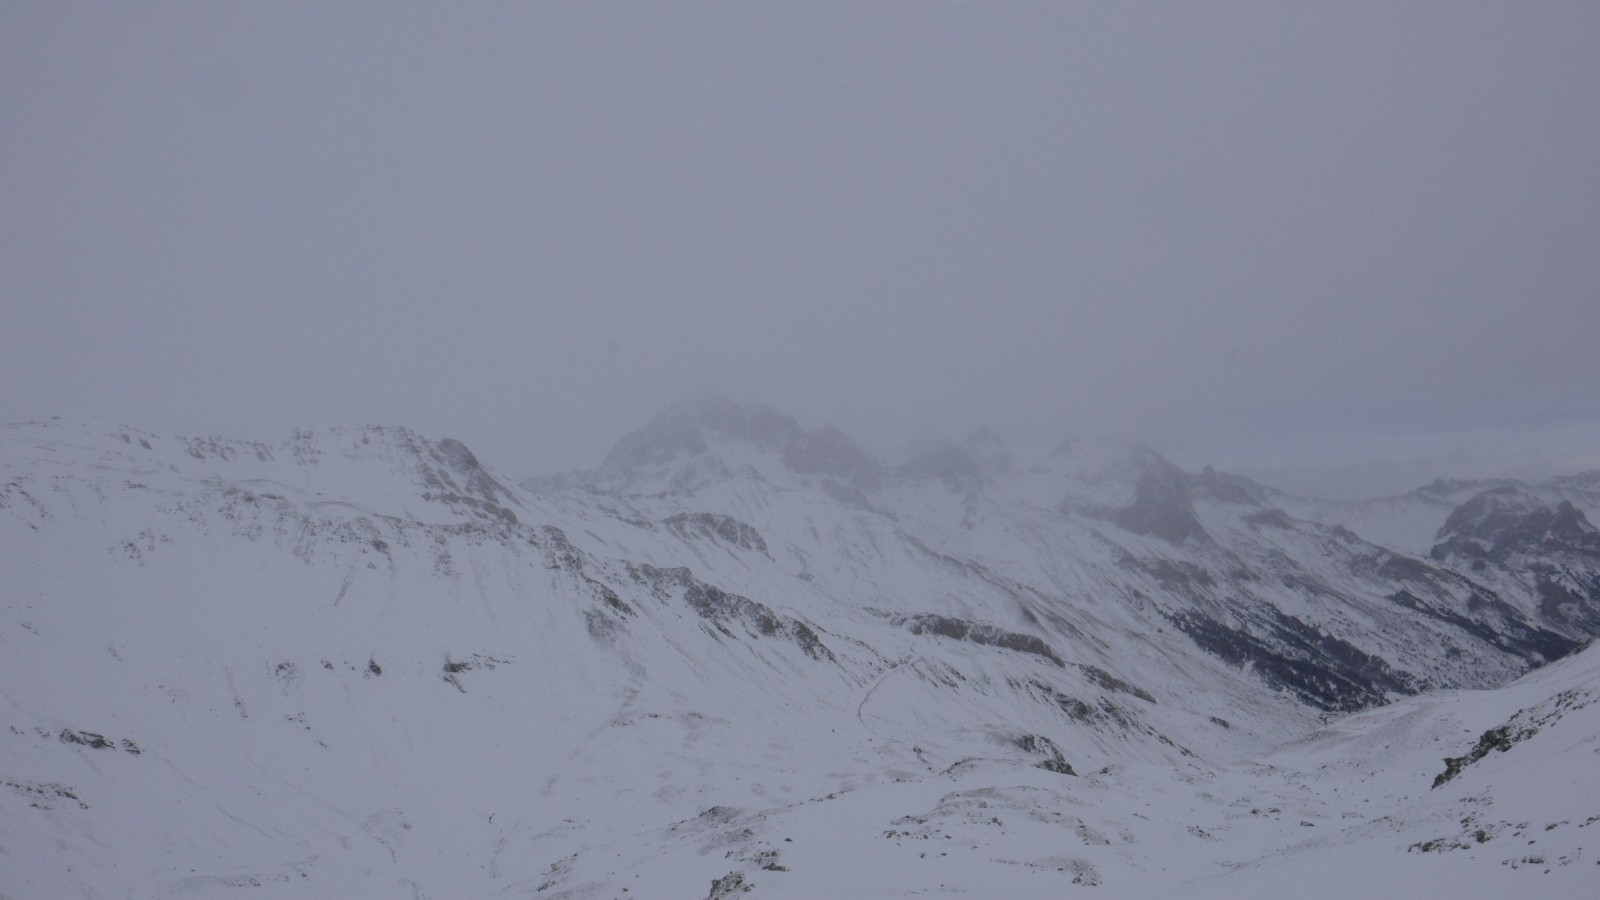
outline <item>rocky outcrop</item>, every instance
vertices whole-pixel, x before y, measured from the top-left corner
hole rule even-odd
[[[836,658],[811,627],[798,619],[782,616],[764,604],[723,590],[699,580],[685,567],[663,569],[648,565],[629,565],[627,569],[632,578],[659,600],[667,603],[677,596],[716,633],[729,638],[739,638],[733,629],[737,627],[750,637],[775,638],[793,643],[808,657],[821,661],[837,662]]]
[[[1044,641],[1036,636],[1007,631],[989,623],[975,622],[932,614],[921,614],[909,618],[906,622],[907,628],[914,634],[927,634],[1039,656],[1059,666],[1065,665],[1057,653]]]
[[[1136,481],[1134,500],[1130,505],[1111,514],[1109,518],[1118,525],[1137,534],[1155,536],[1172,543],[1179,543],[1192,538],[1204,538],[1205,532],[1195,513],[1192,494],[1184,474],[1169,464],[1149,467]]]
[[[703,512],[678,514],[663,521],[668,530],[683,540],[711,539],[734,548],[768,554],[767,544],[758,531],[751,526],[729,516]]]

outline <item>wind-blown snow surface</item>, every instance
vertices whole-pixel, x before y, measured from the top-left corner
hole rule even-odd
[[[1078,443],[1024,466],[987,434],[892,470],[829,429],[809,433],[772,410],[707,400],[670,411],[622,443],[598,471],[516,487],[460,445],[394,428],[342,428],[272,443],[166,437],[125,428],[37,422],[0,431],[0,894],[22,897],[593,897],[1040,896],[1272,896],[1285,890],[1372,895],[1412,881],[1474,897],[1534,889],[1580,897],[1594,884],[1600,805],[1597,649],[1500,684],[1583,643],[1594,624],[1593,526],[1554,497],[1484,500],[1433,548],[1382,548],[1353,528],[1292,518],[1266,489],[1226,475],[1182,473],[1145,449]],[[1488,748],[1435,789],[1447,757],[1462,759]],[[1550,554],[1529,556],[1537,535],[1559,535]]]

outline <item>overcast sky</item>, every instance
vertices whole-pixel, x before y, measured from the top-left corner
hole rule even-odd
[[[349,421],[395,423],[461,439],[512,475],[593,465],[620,436],[681,395],[706,389],[767,401],[811,426],[830,421],[890,457],[916,439],[986,426],[1023,445],[1089,435],[1143,440],[1193,467],[1207,461],[1307,484],[1358,461],[1600,467],[1600,3],[807,3],[771,4],[31,3],[0,3],[0,421],[105,415],[154,429],[275,437],[296,426]]]

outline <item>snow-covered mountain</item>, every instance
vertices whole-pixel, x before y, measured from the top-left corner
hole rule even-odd
[[[1285,872],[1320,871],[1329,895],[1360,876],[1453,878],[1463,896],[1498,896],[1538,873],[1543,887],[1589,885],[1585,841],[1600,818],[1600,782],[1585,774],[1600,728],[1588,706],[1600,657],[1580,649],[1600,628],[1600,535],[1587,518],[1597,496],[1583,476],[1542,484],[1443,485],[1362,507],[1296,499],[1226,473],[1185,473],[1144,447],[1071,441],[1041,460],[1019,459],[987,432],[889,466],[831,427],[809,430],[774,410],[710,397],[674,406],[619,443],[596,470],[515,484],[457,442],[379,426],[296,433],[283,442],[172,438],[127,428],[50,422],[0,428],[0,809],[0,895],[20,897],[724,897],[909,896],[920,892],[1053,897],[1089,885],[1106,894],[1271,895]]]

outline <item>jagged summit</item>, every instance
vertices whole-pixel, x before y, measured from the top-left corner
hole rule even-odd
[[[1060,479],[1060,508],[1065,511],[1111,522],[1137,534],[1154,536],[1172,543],[1205,538],[1205,530],[1195,515],[1192,477],[1147,446],[1120,442],[1073,439],[1062,443],[1051,454],[1044,467]]]
[[[1552,502],[1520,488],[1503,487],[1482,491],[1453,511],[1438,532],[1438,542],[1431,554],[1437,560],[1453,554],[1502,563],[1519,554],[1549,555],[1553,552],[1578,553],[1600,558],[1600,533],[1581,510],[1565,499]]]
[[[1191,477],[1190,481],[1197,495],[1221,502],[1252,505],[1262,507],[1271,507],[1276,494],[1273,490],[1245,476],[1215,470],[1212,466],[1206,465],[1199,474]]]
[[[793,418],[759,402],[739,402],[713,393],[679,401],[655,416],[644,427],[620,439],[598,469],[570,477],[577,482],[628,493],[690,490],[737,475],[782,481],[793,475],[827,476],[858,490],[877,490],[889,468],[830,424],[808,431]],[[547,483],[534,479],[534,486]]]
[[[1138,506],[1124,518],[1133,530],[1177,540],[1201,533],[1183,510],[1190,477],[1149,447],[1125,442],[1075,439],[1063,442],[1043,461],[1018,460],[1004,441],[988,429],[977,429],[958,442],[926,440],[902,462],[894,466],[871,454],[830,423],[807,431],[792,417],[758,401],[737,401],[719,394],[702,394],[674,403],[619,440],[596,469],[524,480],[523,487],[539,492],[585,487],[622,494],[691,493],[736,478],[788,487],[807,477],[819,478],[844,491],[874,493],[891,484],[935,482],[956,493],[993,492],[1000,496],[1050,498],[1047,502],[1107,516]],[[1246,481],[1227,475],[1236,486]]]
[[[804,431],[794,419],[763,404],[753,402],[741,403],[720,395],[702,395],[676,402],[655,416],[642,428],[625,436],[613,448],[600,467],[604,470],[639,469],[666,464],[683,458],[708,452],[716,444],[730,441],[747,443],[766,450],[781,450],[802,438]]]

